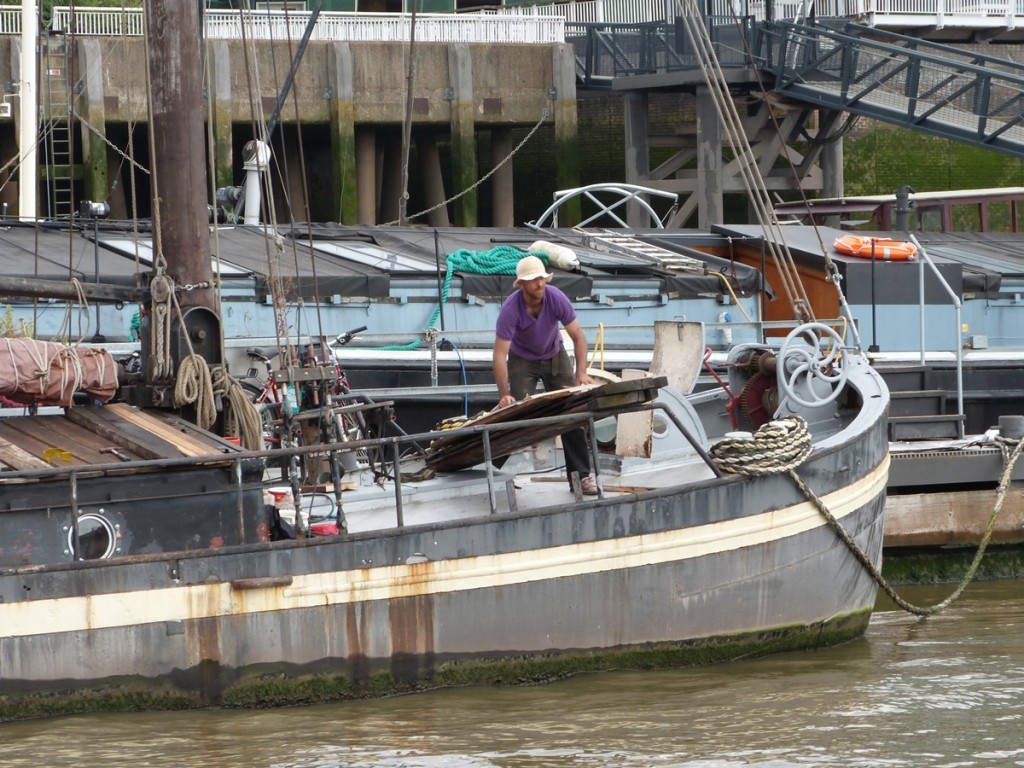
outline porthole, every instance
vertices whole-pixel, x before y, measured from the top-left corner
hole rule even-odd
[[[94,513],[87,513],[80,516],[78,521],[79,541],[79,548],[74,556],[79,560],[89,560],[108,559],[114,554],[117,544],[117,538],[115,526],[103,515]],[[70,550],[75,551],[73,530],[68,530],[68,544]]]

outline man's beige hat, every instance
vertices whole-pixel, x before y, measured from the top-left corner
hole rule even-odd
[[[550,280],[553,275],[546,272],[544,264],[538,257],[529,255],[523,258],[517,263],[516,272],[516,282],[527,281],[531,281],[542,277],[546,280]]]

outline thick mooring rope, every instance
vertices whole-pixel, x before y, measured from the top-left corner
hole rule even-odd
[[[759,428],[752,436],[732,438],[728,437],[712,446],[710,454],[716,465],[723,471],[750,476],[763,476],[791,471],[801,464],[811,452],[811,439],[807,423],[802,417],[790,417],[770,422]]]
[[[1003,505],[1015,466],[1024,448],[1024,441],[996,438],[1004,459],[1004,470],[998,487],[996,503],[973,561],[955,591],[935,606],[922,607],[911,604],[899,596],[866,554],[845,530],[824,504],[794,471],[810,453],[811,443],[806,421],[796,416],[770,422],[760,428],[750,437],[725,439],[711,447],[710,454],[716,465],[724,471],[750,476],[762,476],[779,473],[787,473],[805,496],[818,510],[848,548],[895,604],[903,610],[918,616],[928,616],[938,614],[959,598],[975,576],[985,551],[994,531],[996,521]]]

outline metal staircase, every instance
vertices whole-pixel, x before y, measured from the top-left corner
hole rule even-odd
[[[759,22],[745,16],[738,20],[709,16],[705,20],[719,63],[728,74],[760,71],[760,82],[748,81],[747,87],[760,91],[762,83],[788,98],[807,105],[850,113],[1024,158],[1024,64],[836,19],[830,25],[789,22]],[[684,31],[671,21],[640,24],[578,24],[572,30],[582,87],[628,89],[631,78],[639,88],[690,88],[697,79],[687,75],[701,66]]]
[[[775,75],[775,91],[803,102],[855,114],[1020,157],[1024,155],[1024,66],[1015,62],[850,23],[837,30],[823,26],[780,22],[763,26],[760,49],[765,67]]]
[[[941,439],[953,440],[963,436],[965,419],[963,414],[947,412],[947,402],[951,397],[951,393],[932,382],[929,367],[922,365],[886,365],[877,367],[890,391],[890,413],[888,423],[890,441],[936,440]]]
[[[62,37],[44,36],[41,40],[43,47],[43,72],[41,98],[44,105],[44,122],[41,130],[45,159],[46,217],[58,219],[71,217],[74,209],[73,186],[75,172],[71,126],[71,95],[68,77],[69,61],[68,47]]]

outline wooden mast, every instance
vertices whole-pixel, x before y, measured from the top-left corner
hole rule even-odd
[[[223,363],[222,330],[211,265],[202,79],[202,0],[144,0],[144,9],[150,107],[150,133],[154,266],[142,335],[144,382],[125,398],[142,407],[180,408],[185,417],[204,426],[193,405],[182,405],[174,389],[184,361],[198,356],[210,367]]]
[[[152,172],[154,176],[154,239],[159,236],[169,272],[179,286],[208,286],[178,292],[181,308],[200,306],[216,311],[209,246],[209,222],[204,129],[204,102],[201,78],[201,0],[144,0],[150,74]]]

